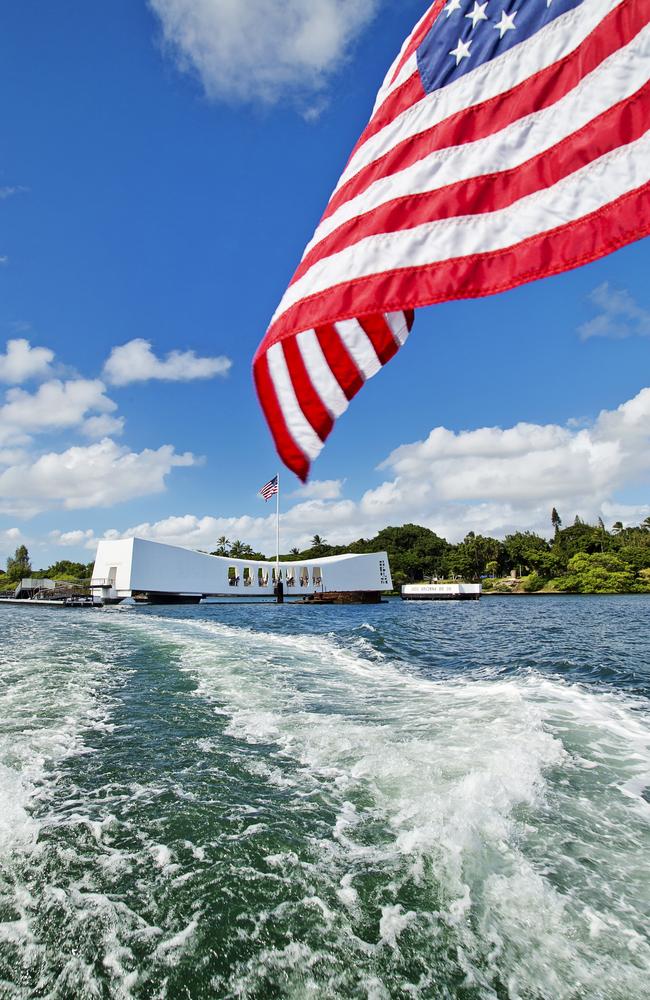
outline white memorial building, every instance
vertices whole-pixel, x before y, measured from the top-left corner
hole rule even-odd
[[[99,542],[91,585],[94,598],[109,602],[144,594],[153,603],[193,603],[207,597],[272,597],[277,582],[275,562],[215,556],[180,547],[133,537],[120,540],[104,540]],[[378,600],[382,593],[393,589],[388,557],[384,551],[379,553],[343,555],[279,563],[285,598],[300,597],[325,600],[328,595],[346,595],[351,601]]]

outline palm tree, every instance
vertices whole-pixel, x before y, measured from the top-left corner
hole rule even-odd
[[[234,558],[242,559],[249,558],[252,554],[252,548],[246,543],[244,543],[240,540],[235,540],[231,545],[229,554]]]
[[[294,547],[290,549],[290,554],[294,556],[299,556],[300,554],[300,550],[296,547]]]
[[[222,535],[217,542],[217,548],[213,555],[224,556],[228,555],[230,550],[231,544],[225,535]]]
[[[650,517],[646,517],[640,526],[644,531],[650,531]]]
[[[311,541],[311,547],[320,549],[324,547],[328,544],[326,540],[322,538],[319,534],[315,534]]]

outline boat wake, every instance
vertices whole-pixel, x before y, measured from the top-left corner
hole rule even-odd
[[[650,874],[650,722],[645,701],[548,677],[530,669],[506,676],[481,669],[431,678],[382,654],[370,629],[359,629],[352,638],[256,631],[207,620],[147,615],[105,616],[94,629],[119,643],[121,668],[109,683],[100,663],[75,693],[74,712],[56,718],[36,739],[67,742],[30,775],[30,740],[13,763],[8,742],[2,746],[2,781],[24,781],[20,811],[5,817],[3,885],[12,913],[0,927],[0,948],[23,965],[20,982],[7,963],[0,964],[8,996],[45,996],[176,997],[433,997],[451,1000],[639,1000],[646,996],[650,962],[647,934]]]

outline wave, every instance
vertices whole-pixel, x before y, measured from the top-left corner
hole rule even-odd
[[[334,637],[276,634],[206,622],[181,622],[149,617],[129,620],[127,627],[177,644],[180,669],[193,679],[198,698],[211,706],[232,759],[282,797],[285,816],[306,826],[307,848],[269,853],[265,862],[295,900],[249,916],[258,938],[278,919],[292,929],[293,941],[254,951],[221,987],[254,997],[282,980],[288,995],[303,996],[326,988],[331,996],[374,995],[450,996],[538,998],[612,1000],[645,997],[650,955],[646,934],[649,842],[650,727],[638,701],[529,672],[511,677],[460,676],[432,679],[386,659],[364,638],[344,646]]]

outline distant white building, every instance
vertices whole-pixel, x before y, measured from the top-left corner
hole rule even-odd
[[[190,602],[213,596],[242,597],[272,596],[277,582],[275,562],[213,556],[192,550],[133,537],[121,540],[101,541],[98,547],[91,585],[94,597],[112,602],[145,593],[154,602]],[[370,598],[393,589],[388,556],[384,552],[358,555],[345,555],[280,563],[280,572],[286,598],[333,594],[366,595]]]

